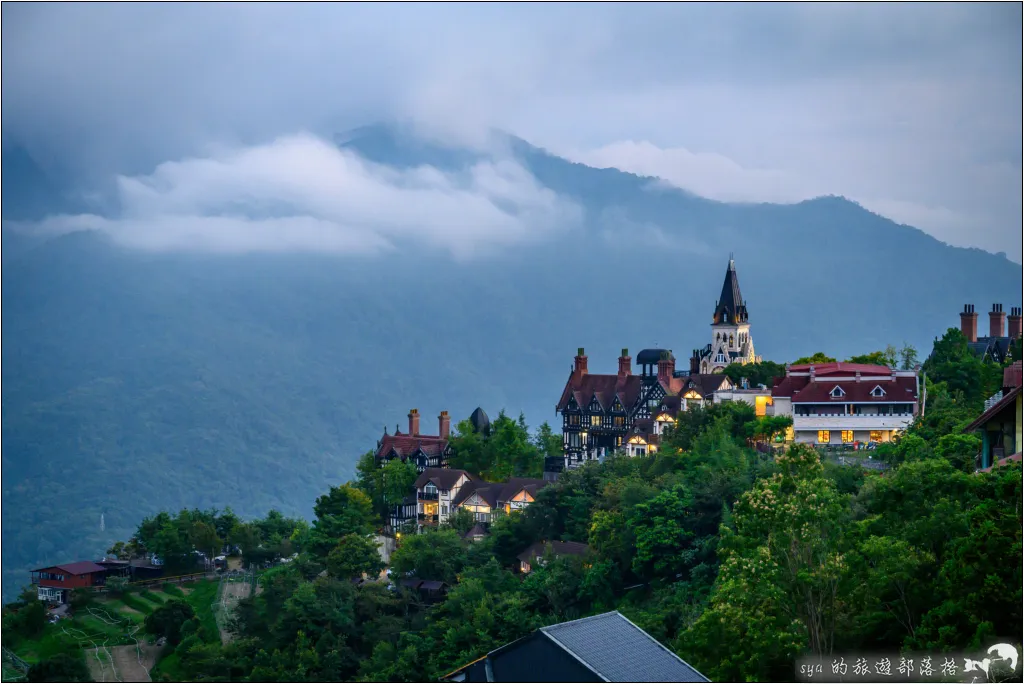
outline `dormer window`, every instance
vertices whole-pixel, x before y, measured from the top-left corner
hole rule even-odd
[[[829,395],[834,398],[840,398],[845,396],[845,391],[839,386],[835,386]]]
[[[424,491],[429,494],[433,494],[437,492],[436,486],[432,483],[428,482],[424,487]]]
[[[886,394],[885,390],[880,386],[875,386],[871,392],[871,396],[876,397],[884,397]]]

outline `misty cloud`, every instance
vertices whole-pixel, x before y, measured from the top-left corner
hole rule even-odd
[[[279,251],[322,251],[351,254],[370,254],[390,249],[400,244],[417,243],[445,250],[457,258],[466,258],[483,251],[543,239],[548,232],[574,227],[581,219],[581,209],[539,186],[530,174],[513,162],[500,160],[481,162],[458,174],[447,174],[429,166],[400,171],[374,164],[313,136],[297,135],[260,146],[223,150],[213,156],[161,163],[150,175],[117,178],[120,212],[115,216],[80,215],[50,217],[34,228],[50,234],[86,229],[102,230],[122,244],[146,250],[190,250],[224,252]]]
[[[954,243],[1021,253],[1022,10],[1019,3],[633,3],[567,4],[203,3],[6,3],[3,8],[3,137],[26,146],[42,164],[69,168],[82,179],[147,173],[162,160],[209,156],[213,145],[252,146],[301,129],[324,136],[383,119],[409,121],[426,134],[463,145],[479,146],[493,126],[558,153],[576,152],[628,170],[656,168],[696,192],[761,201],[826,192],[846,195]],[[659,161],[650,150],[627,149],[640,140],[666,153]]]

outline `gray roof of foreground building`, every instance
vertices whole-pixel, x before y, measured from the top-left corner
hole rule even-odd
[[[575,657],[605,681],[614,682],[710,682],[707,678],[618,612],[614,611],[608,613],[541,628],[546,636]]]

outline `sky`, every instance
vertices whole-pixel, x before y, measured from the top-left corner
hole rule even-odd
[[[1019,263],[1022,247],[1022,11],[1020,3],[836,3],[408,4],[4,3],[2,31],[2,143],[22,145],[44,164],[94,179],[109,179],[123,209],[119,216],[52,217],[47,227],[99,226],[159,248],[197,239],[210,249],[227,249],[242,234],[254,250],[278,244],[282,230],[306,246],[342,250],[385,250],[412,219],[432,226],[425,239],[451,245],[474,224],[472,244],[486,249],[572,223],[579,213],[509,163],[484,164],[456,179],[433,169],[399,175],[327,147],[331,134],[381,120],[406,120],[431,137],[466,146],[483,146],[491,129],[505,130],[573,161],[649,175],[716,200],[789,203],[825,194],[841,194],[899,222],[914,225],[950,244],[1002,251]],[[245,207],[256,198],[281,214],[255,218]],[[227,207],[241,207],[230,220],[210,218]]]

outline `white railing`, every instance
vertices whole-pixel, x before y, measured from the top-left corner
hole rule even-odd
[[[1001,390],[995,394],[984,402],[983,412],[986,411],[1001,400],[1002,400],[1003,396],[1003,391]]]
[[[840,430],[844,429],[875,430],[905,429],[914,419],[913,414],[897,414],[885,415],[855,414],[841,415],[813,415],[809,416],[793,415],[793,430],[824,429]]]

